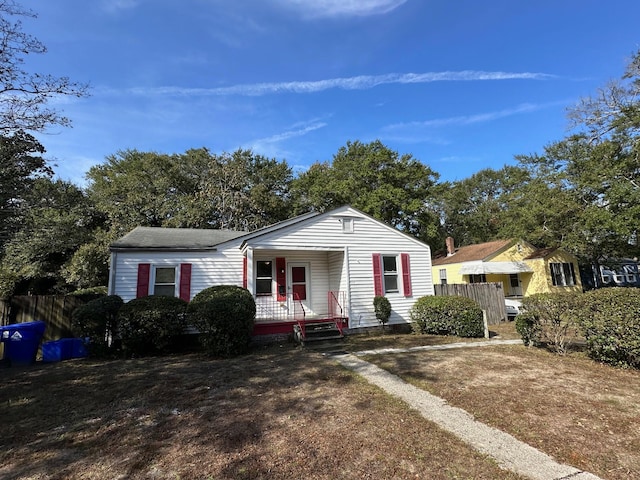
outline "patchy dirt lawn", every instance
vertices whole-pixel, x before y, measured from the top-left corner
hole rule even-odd
[[[1,479],[308,479],[514,479],[519,477],[499,469],[495,464],[407,408],[318,353],[286,347],[266,349],[234,360],[213,360],[196,355],[101,362],[77,360],[28,368],[0,370],[0,475]],[[493,412],[485,411],[486,416],[502,418],[505,406],[496,401]],[[412,375],[423,376],[416,368],[411,368]]]
[[[505,431],[561,461],[611,480],[640,479],[640,372],[613,368],[596,363],[581,354],[573,354],[562,357],[543,350],[528,348],[519,345],[380,356],[371,356],[366,359],[396,374],[417,386],[444,398],[451,404],[467,410],[478,420]]]

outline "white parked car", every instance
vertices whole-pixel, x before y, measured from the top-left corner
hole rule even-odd
[[[507,316],[509,320],[513,320],[522,310],[522,304],[521,300],[517,299],[505,298],[505,304]]]

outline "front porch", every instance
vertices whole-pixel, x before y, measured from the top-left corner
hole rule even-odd
[[[309,308],[302,299],[296,298],[298,294],[289,294],[284,298],[279,299],[269,296],[255,296],[256,304],[256,320],[253,332],[253,336],[292,334],[296,329],[304,340],[308,326],[314,328],[318,325],[327,325],[334,324],[341,335],[344,328],[348,328],[348,308],[346,291],[328,291],[326,297],[326,308],[318,308],[318,303],[314,304],[314,311]]]
[[[307,325],[316,324],[334,324],[342,336],[342,329],[348,327],[349,308],[348,302],[349,292],[347,249],[343,247],[306,247],[300,246],[294,249],[260,248],[256,246],[247,246],[245,253],[245,270],[244,281],[247,288],[254,296],[256,304],[256,320],[253,336],[293,334],[295,325],[304,338]]]

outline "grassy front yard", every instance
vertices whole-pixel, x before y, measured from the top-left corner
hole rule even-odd
[[[414,353],[405,355],[372,356],[366,359],[398,375],[407,381],[447,400],[450,404],[467,410],[478,420],[507,432],[519,439],[551,455],[560,461],[594,473],[606,479],[626,480],[640,478],[640,371],[618,369],[598,364],[580,354],[573,354],[562,357],[542,350],[517,346],[496,346],[486,348]]]
[[[101,362],[78,360],[21,369],[1,369],[0,399],[3,417],[0,427],[0,479],[111,479],[115,478],[228,479],[354,478],[519,479],[420,417],[416,413],[316,352],[283,345],[258,350],[247,356],[230,360],[214,360],[195,355]],[[640,478],[640,372],[618,370],[596,364],[578,355],[563,358],[520,346],[496,347],[378,356],[369,359],[474,414],[480,420],[500,428],[564,461],[609,479]],[[435,337],[381,335],[349,339],[342,347],[352,351],[380,346],[411,346],[442,341]]]

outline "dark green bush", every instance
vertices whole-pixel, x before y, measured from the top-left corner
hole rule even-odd
[[[102,356],[108,354],[113,345],[113,341],[117,333],[117,316],[118,312],[123,305],[123,300],[118,296],[112,295],[95,299],[75,308],[72,313],[72,332],[74,336],[85,339],[90,339],[87,345],[88,353],[92,356]]]
[[[587,346],[590,357],[598,361],[612,365],[625,367],[640,368],[640,288],[604,288],[585,293],[578,311],[580,328],[587,341]]]
[[[525,322],[532,323],[525,332],[528,336],[528,343],[538,346],[543,345],[549,347],[557,353],[564,354],[570,346],[575,338],[577,333],[576,314],[575,310],[583,293],[559,292],[557,293],[542,293],[523,298],[522,305],[526,315],[520,320],[521,324]]]
[[[537,346],[540,334],[540,323],[538,318],[532,313],[524,311],[515,316],[515,328],[517,333],[521,335],[524,345],[527,346],[533,345]]]
[[[87,302],[103,297],[107,296],[108,288],[103,286],[98,287],[93,287],[74,291],[68,294],[68,296],[75,297],[86,302]]]
[[[148,296],[132,300],[123,305],[118,314],[118,326],[123,348],[127,354],[141,355],[171,352],[177,348],[177,340],[183,335],[186,322],[185,314],[188,303],[176,297],[162,296]]]
[[[216,356],[227,357],[244,353],[248,351],[255,320],[256,308],[255,302],[248,290],[240,287],[228,285],[209,287],[201,291],[191,301],[188,308],[189,322],[199,330],[202,345],[209,354]]]
[[[386,297],[382,296],[375,296],[373,300],[374,309],[376,318],[383,328],[388,323],[392,310],[390,302]]]
[[[422,334],[453,335],[463,337],[484,337],[484,323],[482,310],[475,300],[459,296],[425,296],[417,300],[410,312],[412,323],[414,330]]]

